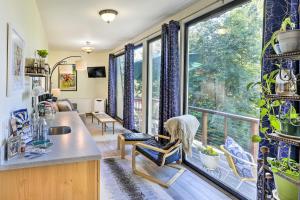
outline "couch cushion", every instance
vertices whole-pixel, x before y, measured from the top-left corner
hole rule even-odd
[[[70,103],[67,101],[63,101],[59,100],[61,101],[57,101],[57,105],[60,112],[72,111],[72,107]]]
[[[241,158],[239,159],[234,158],[233,159],[235,166],[239,175],[244,178],[252,178],[254,177],[252,169],[252,166],[246,163],[241,160],[240,159],[244,159],[242,160],[248,161],[250,162],[249,158],[241,146],[230,137],[227,137],[224,147],[228,151],[233,155],[239,158]]]

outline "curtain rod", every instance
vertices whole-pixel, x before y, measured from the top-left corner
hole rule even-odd
[[[219,2],[225,3],[225,0],[218,0],[218,1],[211,3],[206,6],[200,10],[195,11],[188,15],[178,19],[175,21],[181,22],[186,19],[196,14],[201,11],[201,10],[206,9],[211,6]],[[162,31],[160,29],[138,40],[133,43],[134,45],[138,44],[144,40]],[[118,54],[122,52],[123,50],[124,52],[124,47],[120,49],[113,53],[114,54]]]

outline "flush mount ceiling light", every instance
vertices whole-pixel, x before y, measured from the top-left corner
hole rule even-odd
[[[99,14],[104,21],[108,23],[112,22],[115,18],[118,13],[116,10],[110,9],[104,9],[106,10],[101,10],[99,13]]]
[[[87,41],[86,44],[86,46],[82,47],[81,50],[89,54],[90,53],[95,49],[90,45],[91,43]]]

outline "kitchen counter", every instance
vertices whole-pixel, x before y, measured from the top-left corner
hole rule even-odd
[[[37,167],[78,162],[94,160],[98,160],[101,158],[99,149],[96,144],[85,125],[81,120],[77,112],[59,112],[55,114],[54,120],[48,121],[49,127],[54,126],[67,126],[71,127],[71,133],[63,135],[55,135],[49,136],[49,138],[53,144],[53,145],[48,149],[52,151],[45,155],[31,160],[24,158],[14,158],[11,160],[2,162],[0,166],[0,171],[3,171],[17,169]]]

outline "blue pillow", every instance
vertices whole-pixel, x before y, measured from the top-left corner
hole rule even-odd
[[[237,143],[230,137],[227,137],[224,148],[233,155],[246,161],[252,162],[251,161],[241,146]],[[233,158],[233,161],[236,167],[238,173],[241,177],[246,178],[252,178],[254,177],[252,169],[252,166],[247,163],[246,163],[239,159]]]

